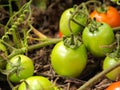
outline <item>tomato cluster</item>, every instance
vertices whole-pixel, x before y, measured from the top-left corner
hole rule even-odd
[[[119,27],[120,25],[120,15],[117,9],[111,6],[108,6],[101,10],[101,8],[97,9],[92,12],[90,12],[90,15],[82,14],[84,13],[74,7],[66,10],[62,13],[59,24],[59,35],[61,39],[64,36],[63,40],[57,43],[52,50],[51,55],[51,64],[53,68],[56,73],[57,74],[62,76],[75,78],[80,76],[81,74],[85,69],[87,65],[88,61],[88,52],[92,55],[97,58],[105,58],[103,61],[103,70],[105,70],[117,63],[119,60],[118,58],[112,57],[115,53],[113,53],[112,52],[114,48],[110,47],[115,41],[115,34],[113,30],[114,27]],[[25,55],[20,54],[13,57],[6,64],[2,61],[2,57],[0,57],[0,69],[6,68],[5,69],[10,73],[8,74],[7,72],[7,76],[9,80],[13,83],[20,83],[20,81],[24,81],[19,85],[18,90],[58,90],[48,79],[42,76],[33,76],[34,74],[34,64],[32,60],[28,57]],[[107,78],[111,80],[115,81],[118,76],[119,78],[120,72],[120,67],[119,67],[106,74]],[[120,88],[120,82],[117,82],[107,88],[106,90],[115,90],[115,88]],[[7,50],[5,46],[1,43],[0,44],[0,50],[5,53],[6,56],[7,54]],[[109,53],[111,53],[110,55],[106,56]],[[115,87],[113,86],[118,85]]]
[[[19,84],[20,83],[20,84],[17,88],[17,90],[29,90],[27,89],[32,90],[62,90],[50,82],[48,78],[41,76],[34,76],[34,64],[32,59],[27,56],[22,54],[17,54],[19,55],[16,55],[11,58],[6,62],[5,61],[3,57],[0,57],[0,70],[3,70],[1,69],[5,70],[6,73],[4,73],[8,78],[9,81],[15,84]],[[8,54],[6,46],[4,44],[0,43],[0,51],[5,54],[6,57]],[[24,82],[21,83],[21,81],[22,81]]]
[[[6,63],[5,62],[1,56],[0,59],[0,69],[6,69],[7,72],[8,72],[7,75],[8,79],[13,83],[17,83],[16,84],[21,82],[22,79],[24,81],[19,85],[17,90],[29,90],[27,89],[32,90],[59,90],[58,87],[57,88],[54,84],[53,86],[52,84],[46,77],[40,76],[33,76],[34,72],[34,65],[32,60],[28,57],[26,55],[20,54],[21,55],[17,55],[13,57]],[[1,42],[0,45],[0,50],[7,55],[7,49]],[[5,67],[6,65],[6,68]]]
[[[76,12],[75,8],[71,8],[64,11],[61,16],[59,24],[60,28],[59,29],[59,37],[62,38],[63,36],[63,41],[60,42],[56,44],[52,51],[51,56],[51,63],[53,68],[58,75],[60,75],[70,77],[78,77],[82,72],[85,68],[87,64],[88,52],[92,53],[90,54],[97,58],[101,58],[99,57],[105,58],[103,61],[103,70],[105,70],[117,63],[120,60],[116,60],[116,58],[115,57],[111,57],[111,53],[108,57],[108,54],[113,52],[114,49],[115,51],[115,47],[110,47],[115,41],[115,34],[117,33],[114,33],[113,28],[118,27],[120,26],[120,14],[118,10],[115,7],[111,6],[106,6],[103,8],[104,7],[100,7],[94,10],[89,13],[89,16],[85,16],[81,14],[83,13],[76,13],[78,14],[74,15],[75,10]],[[64,39],[64,37],[71,37],[72,35],[76,36],[80,36],[81,34],[81,43],[82,43],[79,47],[75,48],[72,48],[68,46],[66,46],[66,42]],[[120,67],[118,67],[106,75],[107,78],[114,81],[119,76],[120,72]],[[74,20],[70,19],[73,17]],[[77,24],[76,22],[77,20]]]

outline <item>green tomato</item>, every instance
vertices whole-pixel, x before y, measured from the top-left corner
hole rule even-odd
[[[1,58],[3,57],[0,57],[0,69],[6,68],[5,67],[6,62]],[[0,44],[0,50],[4,53],[5,53],[6,56],[7,54],[7,50],[5,46],[1,43]]]
[[[113,48],[108,48],[104,46],[111,45],[114,41],[114,34],[112,29],[108,24],[104,23],[103,23],[96,29],[98,30],[90,31],[90,28],[88,28],[92,26],[87,25],[89,26],[85,27],[84,31],[83,29],[82,38],[83,42],[88,50],[95,56],[98,57],[103,57],[107,54],[105,53],[110,53],[111,52]]]
[[[74,8],[70,8],[66,10],[65,10],[62,14],[60,18],[59,27],[61,28],[59,28],[61,33],[64,35],[69,36],[71,34],[68,26],[69,19],[71,18],[72,14],[75,10]],[[83,27],[79,25],[72,21],[70,22],[70,26],[72,30],[72,31],[74,34],[78,34],[79,31],[80,33],[83,29]],[[75,15],[74,19],[79,23],[84,26],[85,26],[85,25],[87,21],[87,16],[80,14],[76,14],[78,15]]]
[[[64,45],[63,41],[60,41],[60,42],[56,44],[52,51],[51,56],[51,64],[53,68],[58,75],[69,77],[78,77],[84,69],[86,67],[87,61],[87,52],[85,47],[84,44],[81,44],[80,47],[73,49],[68,47]]]
[[[46,77],[43,77],[43,76],[32,76],[26,79],[25,82],[22,82],[18,88],[18,90],[28,90],[29,89],[29,90],[54,90],[52,83]],[[27,82],[25,83],[25,82]],[[28,85],[28,86],[27,86]]]
[[[103,64],[103,70],[105,70],[111,67],[119,61],[118,59],[108,56],[104,59]],[[115,81],[117,78],[118,76],[119,78],[120,72],[120,67],[117,68],[113,70],[107,74],[106,73],[106,77],[110,79],[111,80]]]
[[[13,83],[18,83],[20,80],[25,79],[33,75],[34,71],[34,66],[32,60],[28,57],[24,55],[17,55],[15,56],[9,60],[9,63],[7,63],[6,68],[6,70],[10,70],[10,71],[15,69],[16,67],[17,71],[13,71],[10,75],[9,77],[10,81],[15,82]]]
[[[110,0],[115,3],[119,3],[119,0]]]

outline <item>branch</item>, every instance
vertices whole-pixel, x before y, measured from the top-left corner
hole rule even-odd
[[[31,51],[35,49],[39,49],[39,48],[53,44],[55,44],[63,39],[48,39],[47,41],[41,42],[37,44],[32,45],[28,47],[28,51]],[[24,53],[26,52],[26,48],[19,48],[21,49],[16,49],[8,56],[8,60],[9,59],[14,56],[19,54]]]
[[[77,89],[78,90],[87,90],[92,86],[95,84],[103,77],[108,73],[114,69],[120,66],[120,60],[119,62],[115,64],[111,67],[105,70],[104,70],[92,78],[84,84],[84,85]]]

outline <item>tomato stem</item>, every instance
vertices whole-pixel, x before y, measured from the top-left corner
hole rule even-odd
[[[63,39],[49,39],[45,41],[40,43],[29,46],[27,49],[25,47],[18,49],[14,49],[10,55],[8,56],[8,60],[9,59],[16,55],[21,54],[26,52],[26,50],[30,51],[41,48],[42,47],[46,46],[57,43],[58,42],[62,40]]]
[[[101,81],[102,77],[103,77],[108,73],[116,68],[120,66],[120,60],[119,62],[115,64],[111,67],[105,70],[104,70],[98,74],[96,75],[84,84],[81,86],[79,86],[81,87],[76,90],[85,90],[90,89],[90,87],[97,83],[97,81],[98,83],[100,79]]]
[[[115,57],[119,58],[120,56],[120,34],[116,34],[117,43],[116,52],[117,56]]]
[[[90,32],[95,33],[93,32],[98,31],[98,28],[103,24],[101,22],[97,22],[95,18],[91,19],[91,21],[89,25],[88,26],[88,27],[90,31]]]
[[[92,3],[99,4],[97,5],[101,6],[101,2],[97,0],[88,0],[88,1],[84,3],[87,5],[88,5]]]
[[[76,21],[74,17],[78,15],[84,15],[85,17],[89,17],[89,14],[86,6],[85,3],[83,3],[78,6],[74,6],[75,10],[72,14],[73,15],[69,18],[68,23],[69,30],[71,34],[71,35],[70,39],[65,38],[64,40],[64,44],[69,47],[74,48],[78,46],[79,45],[78,42],[75,41],[78,40],[74,38],[76,38],[74,35],[70,24],[72,20],[74,22],[83,28],[86,26],[86,25],[87,24],[83,25],[80,23]],[[82,8],[82,9],[81,10],[81,8]],[[86,23],[87,23],[87,22],[86,21]]]

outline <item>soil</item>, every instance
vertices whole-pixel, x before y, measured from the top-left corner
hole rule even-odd
[[[26,53],[26,55],[32,59],[34,63],[35,68],[34,73],[34,75],[41,75],[46,77],[52,82],[56,84],[56,85],[64,90],[77,90],[77,89],[91,78],[95,76],[98,73],[102,71],[101,67],[102,63],[101,59],[104,59],[102,58],[96,58],[92,56],[89,53],[89,61],[87,66],[85,70],[81,76],[77,78],[69,78],[60,76],[55,73],[50,63],[50,56],[52,49],[53,48],[55,44],[44,47],[40,48],[36,50],[31,51]],[[48,0],[46,4],[46,9],[41,9],[41,8],[36,6],[34,0],[31,6],[32,10],[32,14],[31,21],[32,24],[36,29],[37,30],[42,33],[48,37],[53,38],[59,38],[59,34],[58,36],[59,30],[59,20],[62,13],[65,9],[72,7],[76,4],[77,5],[88,0]],[[113,81],[108,80],[105,76],[98,81],[99,82],[95,84],[88,90],[105,90],[105,88]],[[5,8],[0,8],[0,23],[4,25],[6,24],[9,18],[9,12],[8,7],[3,7]],[[1,80],[0,83],[0,90],[10,90],[9,84],[8,84],[6,80]],[[31,45],[39,42],[32,39],[28,41],[30,45]],[[4,27],[0,27],[0,35],[1,37],[4,33]],[[38,37],[35,33],[31,32],[30,35],[33,38],[38,38]],[[13,6],[13,10],[17,11],[16,7],[15,9],[16,5],[14,1],[12,4]],[[110,0],[106,0],[106,3],[111,5],[115,5],[111,3]],[[21,0],[22,5],[23,4],[27,2],[26,0]],[[94,9],[91,4],[91,6],[87,7],[91,10]],[[5,2],[0,1],[1,4],[5,4],[7,2],[3,1]],[[6,78],[4,75],[3,78]],[[116,8],[120,9],[117,7],[116,7]]]

